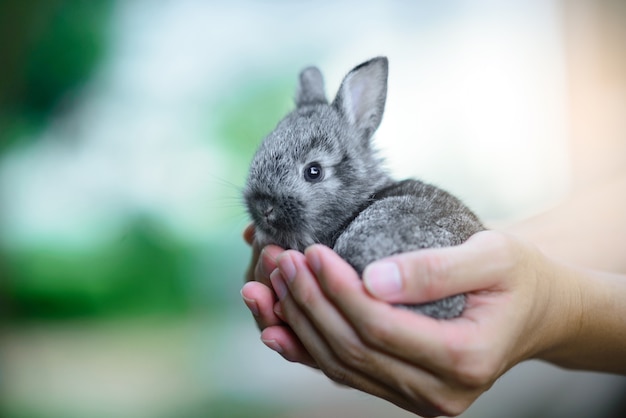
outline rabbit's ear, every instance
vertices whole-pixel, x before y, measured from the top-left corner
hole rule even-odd
[[[388,61],[386,57],[377,57],[359,65],[349,72],[343,80],[333,104],[357,129],[368,140],[380,124],[383,115],[387,93]]]
[[[324,82],[323,77],[320,71],[317,67],[307,67],[300,73],[299,84],[296,95],[296,103],[297,107],[315,104],[327,104],[328,102],[324,90]]]

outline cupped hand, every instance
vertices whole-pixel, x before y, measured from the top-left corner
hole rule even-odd
[[[316,368],[318,367],[286,322],[284,322],[276,295],[270,283],[270,275],[277,267],[276,258],[285,251],[278,246],[270,245],[261,249],[254,239],[254,225],[249,225],[244,231],[243,235],[244,239],[252,248],[252,257],[245,274],[245,283],[240,293],[244,302],[252,314],[259,328],[262,332],[261,339],[265,345],[281,354],[288,360],[301,363]],[[269,329],[269,333],[263,332]]]
[[[351,267],[331,250],[319,245],[312,246],[303,254],[293,251],[278,253],[273,263],[279,268],[270,273],[270,280],[278,300],[277,308],[284,323],[262,327],[262,339],[287,359],[318,367],[331,379],[388,400],[405,409],[425,416],[456,415],[462,412],[506,371],[519,362],[537,355],[558,339],[563,322],[555,319],[555,312],[563,312],[558,305],[567,302],[574,295],[562,294],[555,297],[554,287],[558,288],[556,267],[533,247],[504,234],[493,232],[481,232],[459,247],[431,249],[398,255],[373,264],[367,268],[362,282]],[[467,293],[467,306],[461,317],[450,320],[436,320],[387,303],[420,303],[458,294]],[[265,298],[258,303],[265,306],[269,301]]]

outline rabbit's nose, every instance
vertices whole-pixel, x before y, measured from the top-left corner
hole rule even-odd
[[[272,214],[274,210],[274,206],[270,205],[263,211],[263,214],[266,219],[269,219],[271,214]]]

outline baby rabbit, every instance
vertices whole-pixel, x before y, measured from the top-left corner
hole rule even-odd
[[[244,192],[246,206],[256,228],[256,239],[260,245],[273,244],[302,251],[311,244],[321,243],[332,248],[361,274],[366,265],[383,257],[424,248],[459,245],[475,233],[485,229],[478,217],[456,198],[443,190],[417,180],[394,181],[382,167],[381,160],[374,151],[371,140],[382,119],[387,91],[388,62],[386,57],[377,57],[357,66],[346,75],[333,102],[329,104],[325,95],[322,73],[314,66],[301,71],[296,98],[296,109],[289,113],[263,141],[252,160]],[[461,294],[430,303],[409,306],[413,310],[435,318],[451,318],[461,315],[465,305],[465,296]]]

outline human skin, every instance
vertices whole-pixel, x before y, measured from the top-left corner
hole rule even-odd
[[[454,415],[463,411],[504,373],[516,364],[527,359],[541,359],[566,368],[626,374],[626,256],[626,163],[620,170],[595,173],[596,181],[575,189],[561,204],[539,215],[505,228],[507,232],[488,231],[479,233],[458,247],[422,250],[387,258],[398,267],[399,275],[391,274],[374,264],[367,268],[361,282],[353,270],[328,248],[313,245],[303,254],[271,246],[260,249],[254,244],[254,228],[247,227],[244,237],[254,250],[241,294],[260,328],[263,342],[288,360],[319,368],[332,379],[391,401],[401,407],[422,415]],[[445,297],[459,293],[468,293],[468,307],[459,319],[439,321],[393,307],[389,303],[418,303]]]
[[[566,368],[626,374],[626,191],[626,164],[598,166],[585,184],[576,186],[562,203],[548,211],[513,225],[502,227],[507,232],[487,231],[476,234],[461,246],[412,252],[388,258],[400,273],[394,274],[375,263],[367,268],[362,282],[350,267],[329,249],[318,245],[310,247],[303,254],[271,246],[260,249],[254,243],[254,228],[250,226],[244,231],[244,239],[253,247],[253,255],[241,293],[261,330],[261,340],[286,359],[318,368],[332,379],[388,400],[403,408],[422,415],[453,415],[461,413],[511,367],[527,359],[541,359]],[[390,303],[418,303],[450,296],[466,292],[468,305],[461,317],[447,321],[436,320],[394,307]],[[626,155],[604,137],[597,137],[602,149],[611,149],[616,157]],[[590,174],[574,166],[574,173]]]
[[[519,362],[536,357],[562,367],[626,374],[626,183],[626,148],[623,111],[626,86],[624,51],[623,20],[616,1],[565,3],[569,82],[571,136],[568,150],[571,180],[568,196],[557,206],[544,213],[510,226],[498,226],[508,232],[481,232],[459,247],[409,253],[392,258],[398,267],[400,280],[389,280],[400,288],[394,292],[389,283],[381,287],[380,277],[394,277],[376,267],[369,267],[362,282],[330,249],[315,246],[300,254],[270,246],[262,250],[254,247],[252,227],[243,234],[255,250],[241,296],[255,316],[264,343],[287,359],[319,368],[331,378],[386,399],[406,409],[423,415],[458,414],[494,383],[495,379]],[[459,319],[438,321],[390,306],[387,302],[415,303],[464,291],[468,293],[468,307]]]
[[[329,249],[319,245],[311,247],[303,254],[269,245],[261,251],[253,245],[254,228],[247,228],[243,236],[254,248],[252,261],[242,295],[262,331],[263,342],[288,360],[319,368],[332,379],[388,400],[405,409],[425,416],[456,415],[462,412],[500,376],[516,364],[527,359],[541,359],[563,367],[626,374],[626,277],[571,265],[561,260],[570,256],[601,267],[609,260],[620,259],[622,234],[624,199],[610,187],[623,188],[619,178],[604,191],[593,190],[611,204],[604,220],[613,221],[613,229],[589,229],[585,235],[589,240],[596,234],[618,246],[606,249],[616,253],[608,257],[601,246],[579,255],[571,249],[563,250],[562,239],[546,239],[546,228],[531,227],[545,222],[559,230],[557,220],[575,219],[578,213],[588,213],[590,199],[574,198],[559,210],[563,215],[549,213],[527,222],[525,227],[516,226],[517,235],[492,231],[481,232],[459,247],[424,250],[395,256],[366,268],[362,282],[351,267]],[[457,294],[468,293],[468,305],[461,318],[445,321],[436,320],[391,306],[388,302],[419,303]],[[537,231],[542,250],[519,237],[525,230],[529,238]],[[619,262],[611,261],[609,266],[620,270]],[[546,255],[546,251],[561,255],[560,259]],[[593,251],[603,252],[601,257],[593,257]]]
[[[310,247],[304,254],[268,246],[263,251],[257,273],[260,280],[246,284],[242,292],[247,304],[255,300],[262,341],[288,360],[319,368],[331,379],[388,400],[405,409],[424,416],[456,415],[462,412],[500,376],[517,363],[534,357],[565,367],[626,374],[626,303],[626,277],[576,268],[548,258],[533,246],[507,234],[489,231],[477,234],[461,246],[405,254],[388,259],[400,269],[400,287],[394,292],[380,282],[389,276],[379,264],[368,267],[362,282],[350,266],[329,249],[319,245]],[[378,295],[390,302],[424,302],[467,291],[467,307],[461,317],[445,321],[437,320],[395,307],[374,297]]]

